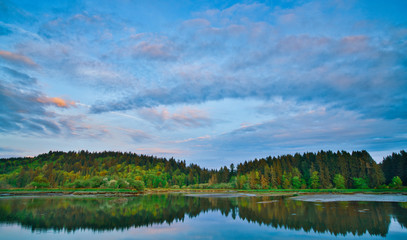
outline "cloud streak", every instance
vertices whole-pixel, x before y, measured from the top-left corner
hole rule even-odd
[[[162,108],[144,108],[139,110],[139,114],[145,119],[155,124],[156,127],[161,128],[165,127],[171,129],[179,127],[186,128],[197,128],[211,125],[212,122],[207,113],[201,110],[196,109],[188,107],[185,107],[176,112],[172,113],[166,108],[164,107]]]
[[[76,103],[73,101],[68,101],[58,97],[47,97],[43,96],[36,99],[36,100],[41,103],[48,104],[56,106],[60,108],[67,108],[76,106]]]
[[[3,50],[0,50],[0,58],[14,64],[21,65],[23,65],[34,68],[38,67],[38,65],[31,59],[30,58],[23,55],[18,54]]]

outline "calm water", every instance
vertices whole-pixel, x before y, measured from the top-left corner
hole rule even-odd
[[[407,239],[407,202],[364,202],[360,201],[340,202],[309,202],[280,197],[226,196],[221,197],[195,196],[188,196],[180,194],[161,194],[132,197],[58,196],[38,197],[0,197],[0,239],[89,239],[93,238],[104,239],[288,239],[313,239],[317,238],[326,239],[365,239]]]

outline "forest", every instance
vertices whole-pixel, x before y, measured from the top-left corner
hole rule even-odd
[[[401,188],[403,184],[407,182],[407,155],[404,150],[386,157],[381,164],[377,164],[367,151],[355,151],[351,153],[344,151],[320,151],[316,153],[308,153],[261,158],[243,162],[236,165],[225,166],[218,169],[212,169],[202,168],[195,164],[186,164],[185,160],[176,160],[125,152],[90,152],[86,151],[70,152],[53,151],[33,157],[0,159],[0,189],[17,188],[35,189],[40,188],[74,188],[133,189],[141,191],[145,188],[169,188],[174,189],[183,188],[204,189],[208,188],[221,189],[335,189]]]

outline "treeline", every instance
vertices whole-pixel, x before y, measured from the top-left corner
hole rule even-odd
[[[386,180],[385,179],[386,184],[391,184],[394,177],[399,176],[401,181],[404,183],[407,183],[407,153],[403,150],[399,152],[401,153],[394,153],[391,155],[386,157],[380,165],[383,172]]]
[[[30,187],[34,188],[41,187],[96,188],[135,188],[141,190],[145,187],[153,188],[175,186],[183,186],[208,182],[209,178],[216,171],[202,168],[195,164],[191,164],[187,166],[185,161],[177,161],[172,158],[168,159],[131,153],[113,152],[98,152],[92,153],[87,151],[73,152],[51,152],[39,155],[33,158],[13,158],[0,160],[0,188],[11,187]]]
[[[342,152],[322,151],[315,153],[309,153],[262,158],[238,164],[236,168],[233,164],[222,167],[218,170],[210,170],[194,164],[187,165],[185,161],[157,157],[124,152],[90,152],[86,151],[74,152],[51,152],[39,155],[33,158],[18,158],[0,159],[0,188],[39,188],[43,187],[60,188],[129,188],[141,190],[145,187],[152,188],[226,188],[249,189],[304,189],[308,188],[317,189],[322,188],[326,189],[333,188],[341,189],[348,188],[386,188],[385,183],[394,188],[401,187],[402,182],[407,182],[406,175],[406,153],[402,151],[386,158],[379,166],[366,151]]]
[[[308,153],[291,155],[287,155],[276,157],[269,157],[257,160],[242,163],[237,166],[237,182],[238,188],[249,189],[266,189],[270,188],[297,189],[303,189],[307,188],[316,189],[322,188],[325,189],[336,188],[340,189],[349,188],[373,188],[378,187],[384,183],[385,179],[382,171],[379,166],[366,151],[358,151],[350,153],[344,151],[340,152],[325,151],[321,151],[317,153]]]

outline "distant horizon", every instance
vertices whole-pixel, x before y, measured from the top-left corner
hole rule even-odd
[[[140,1],[67,1],[49,1],[10,0],[0,3],[0,157],[17,156],[33,156],[51,149],[66,151],[74,149],[88,149],[92,151],[110,150],[184,159],[197,164],[212,167],[228,165],[233,162],[270,155],[293,154],[297,152],[316,152],[322,149],[341,149],[350,152],[356,149],[366,149],[377,163],[385,157],[407,146],[407,93],[407,0],[376,0],[344,1],[333,0],[219,1],[160,0]]]

